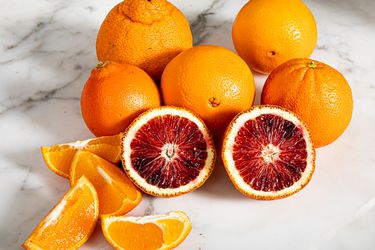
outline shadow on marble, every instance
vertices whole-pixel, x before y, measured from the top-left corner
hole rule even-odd
[[[35,200],[43,201],[46,197],[40,195],[40,193],[36,192],[30,195],[22,191],[17,191],[15,194],[16,199],[11,202],[7,204],[8,208],[8,215],[4,221],[2,221],[0,228],[0,249],[19,249],[38,222],[43,216],[41,210],[45,210],[45,206],[39,202],[36,204]],[[38,208],[36,209],[30,210],[29,207]],[[22,218],[21,220],[18,218]]]
[[[21,245],[27,238],[42,219],[57,201],[59,198],[59,195],[54,202],[49,198],[47,194],[43,195],[40,191],[41,187],[31,188],[29,189],[20,187],[22,188],[14,193],[14,199],[10,202],[6,204],[7,208],[5,219],[1,222],[0,231],[0,249],[19,249]]]
[[[83,250],[88,249],[86,250],[94,249],[107,250],[111,250],[113,249],[105,239],[102,233],[101,226],[99,222],[96,226],[94,231],[88,240],[80,249]]]
[[[211,175],[204,185],[193,193],[204,197],[211,198],[218,198],[226,200],[248,199],[239,192],[234,186],[228,176],[223,165],[221,158],[218,158],[215,167]]]
[[[20,246],[25,240],[39,222],[62,196],[69,187],[68,181],[52,173],[44,164],[39,148],[34,148],[27,152],[17,152],[13,154],[3,154],[5,158],[14,163],[17,170],[14,170],[15,174],[22,176],[21,182],[17,190],[12,195],[13,199],[5,205],[4,211],[6,215],[0,226],[0,249],[14,249],[14,246]]]

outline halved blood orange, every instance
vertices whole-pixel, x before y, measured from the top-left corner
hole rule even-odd
[[[22,246],[26,249],[34,250],[49,249],[53,250],[58,249],[77,249],[87,241],[94,229],[99,215],[99,206],[98,197],[95,188],[86,177],[82,176],[77,182],[63,197],[58,203],[40,223],[34,230],[30,236]]]
[[[101,219],[103,233],[106,239],[115,249],[122,250],[166,250],[173,249],[179,245],[187,236],[191,230],[192,226],[190,221],[187,215],[181,211],[177,211],[162,215],[156,215],[141,217],[115,216],[103,216]]]
[[[89,151],[117,165],[120,161],[120,155],[121,151],[120,146],[122,135],[121,133],[114,136],[107,136],[99,137],[82,141],[78,141],[64,144],[60,144],[47,147],[45,146],[42,147],[42,154],[45,161],[49,169],[62,177],[69,178],[70,167],[73,158],[77,150],[82,149]]]
[[[248,111],[243,112],[237,115],[230,124],[226,132],[222,148],[222,156],[225,168],[230,178],[237,189],[244,194],[252,198],[266,200],[284,198],[297,192],[307,185],[311,178],[315,168],[315,150],[307,128],[303,122],[293,113],[280,107],[263,105],[254,107]]]
[[[125,131],[122,143],[122,161],[124,169],[127,174],[140,189],[149,194],[156,196],[167,197],[181,195],[192,191],[199,187],[207,180],[213,169],[216,155],[213,141],[209,131],[203,121],[194,114],[186,109],[168,106],[148,110],[135,119]]]
[[[78,150],[73,159],[70,174],[70,181],[72,186],[82,176],[86,176],[94,186],[98,194],[100,209],[100,215],[119,215],[126,214],[140,203],[141,199],[141,193],[133,184],[123,171],[115,165],[88,151]]]

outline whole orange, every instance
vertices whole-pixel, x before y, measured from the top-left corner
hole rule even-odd
[[[309,59],[292,59],[273,70],[266,81],[262,91],[261,100],[262,104],[272,104],[282,106],[296,113],[307,125],[310,131],[315,147],[321,147],[330,144],[338,138],[345,130],[349,124],[352,116],[353,106],[353,101],[351,89],[343,75],[333,68],[323,63]]]
[[[161,105],[160,95],[156,85],[150,76],[146,72],[135,66],[127,64],[120,64],[113,62],[101,63],[93,69],[89,78],[84,87],[81,98],[81,109],[83,118],[88,128],[97,136],[115,135],[125,130],[135,117],[144,111]]]
[[[164,0],[126,0],[115,6],[109,13],[102,24],[98,33],[96,47],[98,59],[102,61],[108,60],[135,65],[143,69],[156,80],[159,80],[164,69],[169,61],[182,51],[192,47],[192,34],[188,22],[183,13],[170,3]]]
[[[161,81],[161,89],[165,104],[185,107],[191,110],[200,116],[214,135],[218,135],[222,133],[233,117],[239,112],[250,108],[253,102],[255,91],[255,86],[253,76],[247,64],[237,55],[228,49],[217,46],[204,45],[194,47],[181,53],[168,64],[163,73]]]
[[[274,68],[292,58],[300,58],[309,57],[312,53],[316,45],[317,39],[317,30],[315,21],[313,15],[304,3],[300,0],[251,0],[239,12],[234,22],[232,32],[232,36],[235,47],[239,55],[247,62],[251,69],[261,73],[270,73]]]

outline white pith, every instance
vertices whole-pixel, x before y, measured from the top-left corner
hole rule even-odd
[[[100,138],[104,138],[115,137],[113,136],[100,136],[102,137],[92,138],[88,139],[80,141],[80,140],[72,142],[61,144],[57,145],[60,146],[69,146],[76,149],[85,149],[91,142],[93,146],[94,145],[97,144],[96,141],[96,139]],[[100,144],[106,144],[108,143],[103,143],[103,141],[100,141]],[[109,144],[109,145],[113,146],[110,144]],[[121,132],[120,135],[122,134]]]
[[[42,226],[39,230],[41,232],[46,228],[52,224],[54,224],[59,221],[58,220],[62,218],[65,207],[66,209],[67,202],[75,192],[79,189],[83,189],[84,184],[85,185],[92,191],[93,191],[93,194],[97,197],[97,194],[95,189],[85,176],[81,176],[78,180],[74,187],[69,190],[61,199],[57,204],[49,213],[46,217],[45,220],[44,224]],[[98,200],[97,198],[95,202],[95,206],[93,206],[97,209],[96,213],[99,213]]]
[[[47,216],[45,220],[45,224],[40,228],[40,231],[44,231],[43,230],[51,225],[56,223],[64,210],[67,204],[67,201],[64,199],[62,199],[56,206]]]
[[[305,132],[307,129],[294,114],[274,107],[254,107],[251,111],[243,113],[236,118],[232,123],[232,125],[227,132],[223,146],[223,157],[226,162],[226,168],[232,180],[234,180],[238,188],[245,193],[260,197],[285,196],[294,192],[304,186],[309,180],[314,170],[314,161],[315,153],[309,134]],[[233,154],[233,147],[235,142],[235,138],[239,130],[248,120],[252,120],[263,114],[271,114],[283,117],[285,119],[290,121],[297,126],[303,127],[303,137],[306,142],[307,160],[306,158],[307,163],[306,168],[300,179],[291,186],[287,188],[277,191],[268,191],[270,192],[256,190],[244,181],[239,172],[235,167],[235,163],[232,156]]]
[[[111,177],[103,168],[99,166],[98,168],[97,166],[97,171],[99,174],[107,184],[112,185],[112,181],[113,182]]]
[[[72,143],[60,144],[63,145],[67,145],[73,148],[78,149],[85,149],[87,145],[92,139],[87,139],[89,140],[80,141],[70,142]]]
[[[124,168],[131,179],[146,192],[156,195],[165,196],[171,196],[186,193],[198,187],[208,176],[211,172],[215,158],[215,149],[213,143],[206,127],[195,115],[184,109],[178,109],[171,107],[162,107],[146,112],[136,119],[136,121],[131,124],[123,138],[123,154]],[[186,185],[175,188],[161,188],[150,184],[134,170],[130,158],[131,150],[130,144],[138,130],[151,119],[165,115],[170,115],[183,117],[188,119],[197,125],[200,131],[202,132],[207,144],[207,157],[204,168],[202,169],[197,177]]]
[[[261,152],[261,155],[265,162],[270,163],[276,161],[279,157],[280,151],[279,147],[272,144],[269,144],[265,146]]]
[[[166,143],[161,150],[162,151],[161,156],[167,161],[172,161],[177,155],[176,153],[178,149],[178,145],[170,143]]]
[[[139,224],[154,223],[158,221],[158,220],[169,219],[176,219],[181,221],[184,222],[189,220],[185,213],[181,212],[169,212],[168,214],[164,214],[145,216],[140,217],[130,216],[109,216],[105,217],[105,222],[106,224],[110,224],[113,222],[119,221],[124,222],[128,221],[134,223]]]

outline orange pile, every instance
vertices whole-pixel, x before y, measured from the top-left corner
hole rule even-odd
[[[212,45],[192,46],[192,36],[187,19],[177,8],[165,0],[126,0],[118,4],[109,12],[98,33],[96,48],[98,59],[102,61],[93,70],[82,91],[81,110],[84,121],[93,134],[102,137],[41,148],[46,165],[57,174],[70,180],[71,188],[35,229],[22,246],[27,249],[77,249],[89,238],[100,216],[104,237],[115,249],[142,250],[175,248],[186,238],[192,227],[188,217],[183,212],[141,217],[124,216],[141,202],[141,193],[135,185],[151,195],[168,197],[187,193],[199,187],[207,180],[214,166],[216,153],[211,133],[217,138],[223,135],[222,156],[225,167],[234,185],[245,195],[258,199],[276,199],[292,195],[307,185],[315,169],[315,148],[330,144],[340,136],[348,126],[352,115],[353,99],[349,84],[339,72],[325,64],[306,58],[310,56],[316,46],[317,32],[313,15],[301,0],[251,0],[237,13],[232,32],[233,42],[239,56],[225,48]],[[262,91],[262,104],[272,104],[252,107],[256,89],[250,68],[258,72],[270,73]],[[121,159],[125,173],[117,166]],[[162,97],[165,104],[174,106],[162,107]]]

